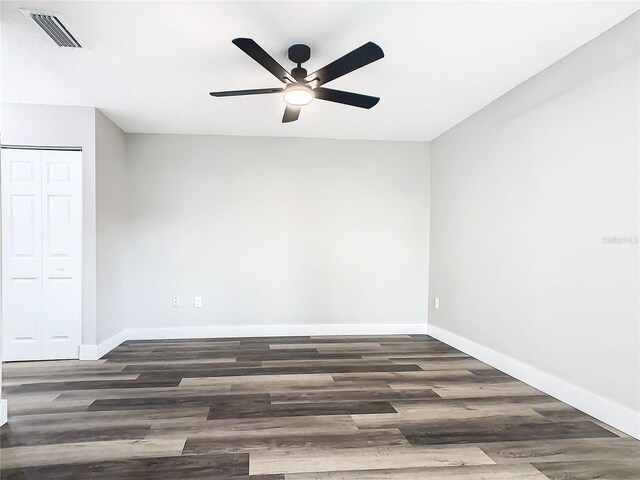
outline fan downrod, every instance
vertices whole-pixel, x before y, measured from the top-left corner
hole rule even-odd
[[[311,51],[309,46],[302,44],[296,44],[289,47],[288,52],[288,58],[293,62],[297,64],[297,66],[291,70],[291,74],[297,82],[302,83],[307,74],[306,68],[301,67],[301,64],[309,60]]]

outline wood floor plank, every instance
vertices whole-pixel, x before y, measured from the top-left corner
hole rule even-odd
[[[636,459],[622,460],[574,461],[566,462],[547,462],[533,465],[547,477],[551,480],[590,480],[595,479],[618,480],[636,480],[640,479],[640,460]]]
[[[63,383],[65,384],[71,381],[103,381],[126,380],[136,380],[139,376],[139,374],[125,374],[118,372],[114,373],[99,373],[72,375],[68,374],[62,375],[56,378],[52,378],[51,374],[45,375],[26,377],[14,377],[8,380],[4,379],[2,384],[3,388],[27,386],[25,385],[44,383]]]
[[[460,352],[454,350],[435,348],[410,349],[394,347],[387,347],[380,350],[371,350],[367,352],[361,352],[362,358],[370,360],[381,359],[387,359],[394,363],[400,364],[407,363],[417,363],[421,362],[426,363],[429,361],[443,359],[442,365],[446,368],[456,368],[452,365],[447,365],[444,361],[448,359],[456,360],[461,362],[464,361],[475,360],[473,363],[474,367],[481,366],[474,358]]]
[[[416,447],[397,446],[393,447],[374,447],[339,449],[294,449],[271,451],[256,451],[251,453],[250,462],[250,474],[262,474],[320,472],[340,470],[366,470],[423,467],[494,464],[492,460],[478,448],[474,446],[436,448],[430,447]]]
[[[550,480],[545,475],[530,465],[482,465],[478,466],[431,467],[421,468],[402,468],[379,470],[354,470],[329,472],[297,473],[284,475],[286,480],[427,480]]]
[[[230,395],[172,396],[167,396],[132,398],[100,399],[93,402],[88,408],[89,411],[96,410],[106,411],[134,409],[142,409],[171,408],[215,407],[217,409],[231,409],[240,408],[241,405],[248,405],[251,409],[260,405],[269,405],[269,394],[228,394]]]
[[[397,382],[430,381],[432,384],[460,379],[472,383],[477,379],[475,375],[469,371],[464,369],[458,370],[440,370],[424,371],[419,369],[414,371],[395,371],[385,372],[375,371],[369,372],[365,371],[357,374],[351,373],[334,373],[330,375],[336,382],[349,381],[372,381]]]
[[[389,402],[379,401],[360,401],[358,402],[329,402],[314,404],[304,403],[296,404],[292,403],[288,404],[235,404],[222,406],[218,405],[212,407],[209,414],[208,419],[272,417],[308,416],[321,415],[343,415],[385,413],[397,413]]]
[[[449,357],[445,358],[430,358],[426,361],[415,362],[422,370],[440,370],[453,369],[458,370],[462,369],[469,370],[475,369],[477,370],[481,369],[494,370],[490,366],[471,357]]]
[[[101,426],[98,428],[84,428],[53,430],[49,428],[41,429],[30,429],[30,430],[10,428],[6,429],[0,435],[0,443],[4,448],[9,447],[22,447],[40,445],[47,445],[102,441],[132,439],[144,439],[149,433],[150,425],[143,426],[139,425],[135,426],[121,426]]]
[[[56,402],[57,398],[52,399],[54,400],[36,402],[22,401],[22,399],[14,399],[9,408],[10,415],[16,415],[20,416],[27,415],[36,415],[50,413],[63,413],[82,412],[86,410],[93,400],[89,399],[75,399],[63,402]]]
[[[234,356],[223,357],[211,359],[188,359],[184,360],[178,359],[168,356],[163,363],[163,365],[202,364],[217,365],[227,363],[236,363],[236,357]],[[109,365],[113,367],[118,366],[123,369],[125,367],[129,365],[156,365],[158,364],[157,360],[153,360],[139,356],[136,358],[129,359],[124,363],[120,363],[110,360]]]
[[[468,384],[463,384],[436,385],[432,388],[441,398],[467,398],[471,397],[475,398],[485,396],[498,396],[502,395],[506,396],[525,395],[541,395],[540,391],[532,387],[521,382],[495,383],[475,383],[471,382]]]
[[[70,412],[49,413],[28,415],[15,415],[10,423],[11,431],[22,434],[32,431],[78,430],[100,428],[106,426],[151,426],[157,423],[165,423],[177,420],[195,420],[204,421],[208,415],[210,406],[197,408],[187,408],[181,407],[132,410],[122,410]]]
[[[338,342],[332,343],[328,342],[318,343],[309,343],[304,346],[318,350],[322,349],[326,353],[345,352],[343,351],[354,352],[361,350],[381,350],[382,348],[381,343],[371,342],[357,342]],[[297,347],[297,344],[285,343],[286,344],[272,343],[269,347],[274,350],[290,350]]]
[[[180,382],[180,378],[176,377],[166,377],[161,379],[157,376],[149,375],[138,375],[134,380],[118,380],[114,381],[110,380],[84,381],[50,382],[26,384],[5,389],[5,393],[13,394],[40,392],[79,390],[110,388],[135,388],[164,387],[177,386]]]
[[[145,457],[160,457],[180,455],[187,438],[153,438],[155,439],[131,440],[118,440],[74,443],[21,447],[14,447],[2,448],[1,466],[3,471],[23,467],[66,464],[81,463],[93,460],[97,462],[107,460],[130,459]]]
[[[347,448],[381,446],[410,445],[398,429],[384,429],[358,430],[348,433],[339,434],[327,433],[321,434],[311,431],[306,435],[292,435],[252,436],[216,438],[189,437],[183,451],[184,454],[209,454],[219,452],[233,453],[252,452],[260,450],[272,451],[277,450],[339,448]]]
[[[272,375],[267,376],[261,375],[231,376],[219,377],[205,377],[185,378],[180,382],[180,386],[212,386],[229,384],[233,386],[259,385],[265,387],[289,385],[303,386],[314,385],[321,385],[327,387],[334,383],[333,377],[327,373],[290,373],[292,374]]]
[[[511,464],[524,463],[557,462],[584,461],[594,461],[610,459],[637,459],[640,463],[640,442],[631,438],[607,437],[603,438],[580,438],[538,441],[532,439],[510,442],[497,442],[478,445],[486,453],[497,463]]]
[[[382,358],[371,360],[362,358],[344,359],[333,359],[323,357],[319,359],[308,359],[268,360],[264,360],[260,362],[262,367],[292,366],[296,367],[305,366],[323,366],[340,365],[344,366],[349,365],[363,365],[367,366],[385,364],[391,364],[395,363],[386,358]]]
[[[248,454],[216,454],[212,455],[186,456],[188,455],[130,459],[126,461],[115,461],[77,464],[60,466],[37,467],[17,469],[2,472],[1,478],[11,479],[76,480],[91,478],[92,479],[113,480],[117,479],[136,480],[150,479],[159,480],[249,480],[248,473]],[[282,480],[282,476],[272,476],[271,480]]]
[[[196,438],[227,439],[231,440],[236,439],[265,438],[288,436],[336,435],[351,435],[358,432],[358,428],[353,422],[350,416],[344,415],[319,416],[305,417],[299,416],[289,417],[211,420],[203,422],[199,419],[178,425],[166,423],[155,424],[150,428],[154,434],[185,434],[190,439]]]
[[[180,387],[179,385],[174,387],[147,387],[128,389],[110,389],[106,388],[102,389],[76,390],[68,391],[59,393],[53,402],[66,402],[76,400],[91,400],[90,403],[97,399],[143,398],[152,398],[158,396],[168,397],[169,396],[176,397],[208,395],[219,395],[232,394],[230,384],[223,384],[212,387]]]
[[[531,422],[537,419],[544,420],[542,416],[526,405],[503,405],[469,406],[463,403],[457,404],[441,404],[411,405],[407,406],[399,402],[393,404],[397,414],[387,414],[351,415],[358,428],[376,428],[397,426],[403,428],[403,433],[414,436],[417,444],[420,433],[424,430],[427,437],[435,436],[434,431],[439,428],[438,432],[442,431],[442,422],[448,423],[457,420],[456,426],[461,425],[460,429],[469,424],[478,424],[482,421],[490,419],[489,425],[493,427],[503,421],[526,421]],[[459,422],[466,419],[468,422]]]
[[[394,335],[384,335],[380,336],[372,335],[343,335],[321,336],[311,336],[307,338],[314,343],[324,342],[329,343],[344,342],[348,343],[355,342],[360,342],[367,341],[380,343],[381,342],[393,343],[397,341],[401,343],[416,342],[421,342],[427,340],[431,340],[431,338],[424,335],[417,337],[412,337],[411,335],[399,334]],[[273,343],[284,343],[279,341]]]
[[[613,433],[591,422],[538,422],[529,417],[520,418],[516,417],[500,417],[491,419],[477,418],[471,420],[453,420],[428,424],[416,425],[401,427],[401,431],[412,445],[459,444],[523,440],[546,440],[570,438],[591,438],[616,437]]]
[[[319,391],[311,391],[305,390],[285,393],[281,392],[275,392],[270,395],[272,404],[305,403],[312,403],[365,401],[369,400],[393,402],[410,401],[418,401],[439,398],[436,393],[429,389],[419,390],[406,390],[378,389],[370,390],[364,389],[342,390],[331,390],[331,386]]]

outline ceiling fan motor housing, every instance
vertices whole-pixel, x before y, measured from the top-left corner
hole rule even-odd
[[[307,70],[304,68],[300,67],[296,67],[291,70],[291,74],[297,82],[302,83],[307,75]]]

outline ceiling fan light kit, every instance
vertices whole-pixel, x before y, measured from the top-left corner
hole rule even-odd
[[[384,57],[384,53],[379,46],[372,42],[367,43],[320,69],[310,74],[300,65],[310,59],[311,51],[309,46],[302,44],[295,44],[288,48],[288,58],[297,65],[289,72],[285,69],[253,40],[248,38],[236,38],[232,42],[287,86],[283,88],[272,88],[215,92],[211,92],[210,96],[219,97],[278,93],[284,92],[284,99],[287,105],[281,122],[286,123],[297,120],[302,106],[309,104],[316,98],[322,100],[368,109],[378,104],[379,98],[360,94],[321,87],[322,85]]]
[[[285,88],[284,98],[286,102],[290,105],[297,106],[301,106],[309,104],[314,98],[311,87],[300,85],[290,85]]]

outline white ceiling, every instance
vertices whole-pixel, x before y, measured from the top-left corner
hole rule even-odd
[[[21,2],[2,1],[2,36],[1,57],[3,102],[97,106],[126,132],[290,136],[369,139],[430,140],[639,9],[639,2],[185,2],[35,2],[26,0]],[[370,40],[382,46],[385,58],[337,80],[326,86],[382,97],[380,103],[370,111],[317,100],[303,109],[299,122],[280,124],[284,106],[281,95],[223,98],[210,98],[208,91],[281,86],[277,80],[230,42],[235,37],[252,37],[287,69],[293,66],[286,57],[288,45],[304,42],[312,47],[312,59],[305,65],[310,72]],[[39,28],[18,11],[19,6],[60,13],[85,46],[82,50],[57,47]]]

